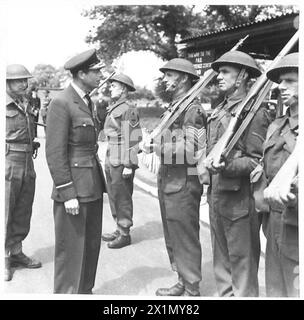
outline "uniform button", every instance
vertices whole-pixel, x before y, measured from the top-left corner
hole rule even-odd
[[[84,122],[83,126],[86,127],[86,124]]]
[[[78,163],[75,163],[76,168],[78,165]]]

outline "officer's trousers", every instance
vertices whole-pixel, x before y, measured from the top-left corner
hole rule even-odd
[[[260,252],[260,244],[259,233],[261,222],[261,217],[255,212],[253,208],[248,208],[249,214],[232,221],[221,214],[221,210],[232,210],[229,208],[222,208],[217,205],[219,201],[214,199],[208,201],[210,206],[209,210],[211,238],[213,253],[213,265],[217,288],[219,296],[255,297],[259,295],[258,275],[258,271]],[[225,195],[217,195],[220,197]]]
[[[35,172],[31,153],[12,151],[10,151],[6,156],[5,183],[5,245],[6,255],[12,254],[16,254],[21,251],[22,246],[22,242],[28,234],[30,229],[30,224],[32,213],[32,207],[34,198],[36,173]]]
[[[66,213],[64,203],[54,201],[55,243],[54,293],[79,294],[91,294],[94,286],[100,248],[101,238],[103,200],[99,199],[88,203],[80,203],[79,215],[73,215]]]
[[[158,179],[158,194],[162,220],[165,242],[169,258],[173,271],[176,271],[183,280],[190,284],[198,284],[201,279],[201,260],[202,256],[199,235],[200,226],[199,225],[199,213],[202,187],[195,175],[185,181],[185,184],[180,191],[173,193],[168,193],[164,192],[167,176],[159,174]]]
[[[298,247],[298,227],[296,226],[283,224],[282,219],[282,214],[271,210],[269,217],[266,236],[267,238],[265,264],[265,271],[266,293],[268,297],[299,297],[299,270]],[[286,241],[282,241],[282,238],[287,231],[291,236]],[[286,247],[284,249],[282,242],[285,242]]]
[[[105,171],[107,183],[107,190],[111,211],[113,217],[117,224],[117,228],[124,234],[128,234],[130,228],[133,224],[133,204],[132,199],[133,189],[134,169],[131,177],[126,179],[122,178],[122,174],[124,167],[123,165],[115,166],[111,165],[107,160],[105,166]]]

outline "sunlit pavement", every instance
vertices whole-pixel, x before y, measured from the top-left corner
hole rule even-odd
[[[119,249],[109,249],[102,241],[95,285],[93,293],[99,295],[101,299],[107,295],[111,295],[111,299],[129,296],[155,297],[155,290],[159,287],[170,286],[176,282],[176,274],[171,271],[165,247],[161,223],[160,212],[157,198],[151,195],[151,188],[155,188],[155,181],[144,191],[136,185],[133,196],[134,208],[134,225],[131,231],[132,245]],[[41,269],[16,269],[12,281],[4,283],[4,293],[13,294],[18,294],[17,298],[25,298],[29,296],[24,294],[38,294],[45,298],[44,294],[52,294],[53,286],[54,240],[54,230],[51,195],[52,183],[45,159],[45,138],[40,138],[41,147],[35,163],[35,167],[37,175],[36,190],[31,227],[31,230],[23,245],[26,254],[40,260],[43,265]],[[200,234],[203,254],[202,261],[202,280],[200,286],[201,295],[205,297],[217,297],[212,267],[211,244],[208,223],[208,207],[202,198],[201,213],[201,230]],[[107,195],[104,195],[103,232],[112,232],[115,227],[111,215]],[[264,279],[264,260],[262,256],[259,274],[261,297],[265,296]],[[140,175],[145,174],[141,168],[136,177],[141,182]],[[104,144],[101,144],[100,153],[102,157],[104,150]],[[148,185],[146,176],[144,183]],[[8,298],[14,298],[11,294]]]

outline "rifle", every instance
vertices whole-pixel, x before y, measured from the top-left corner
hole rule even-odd
[[[289,53],[299,38],[299,31],[297,31],[280,52],[273,61],[269,67],[256,81],[249,91],[245,99],[237,108],[236,112],[232,117],[226,130],[204,161],[200,161],[198,170],[202,172],[206,171],[200,166],[204,166],[211,161],[218,167],[224,157],[227,157],[238,140],[258,110],[262,102],[271,86],[272,82],[268,80],[266,75],[267,71],[275,67],[281,59],[284,56]],[[236,129],[239,124],[240,119],[243,112],[249,105],[251,109],[243,121],[244,122],[239,129],[234,139],[232,139],[236,132]]]
[[[113,71],[107,78],[100,83],[98,87],[92,90],[89,95],[90,95],[91,98],[97,91],[98,90],[115,74],[115,71]]]
[[[160,135],[175,122],[178,117],[185,111],[194,100],[208,84],[217,74],[217,72],[211,69],[206,71],[203,77],[187,92],[185,96],[184,96],[172,107],[171,111],[166,114],[156,128],[153,129],[148,138],[152,141]],[[236,45],[230,50],[233,51],[237,50],[244,42],[250,35],[246,35],[244,38],[240,39]]]
[[[46,124],[41,123],[37,122],[34,122],[34,124],[44,127],[46,127]]]

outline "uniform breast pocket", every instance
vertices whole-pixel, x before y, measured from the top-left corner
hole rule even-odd
[[[26,119],[20,116],[20,113],[16,110],[7,110],[6,113],[6,126],[7,132],[10,132],[15,131],[22,127],[26,126]]]
[[[95,128],[93,120],[90,118],[79,118],[81,119],[76,119],[73,123],[73,129],[74,133],[73,137],[75,143],[90,143],[94,142],[95,143],[96,136],[95,132]]]
[[[77,196],[82,197],[89,197],[93,195],[94,193],[94,188],[93,165],[93,160],[89,158],[78,158],[76,159],[72,159],[70,162],[72,177],[76,189],[77,195]]]

